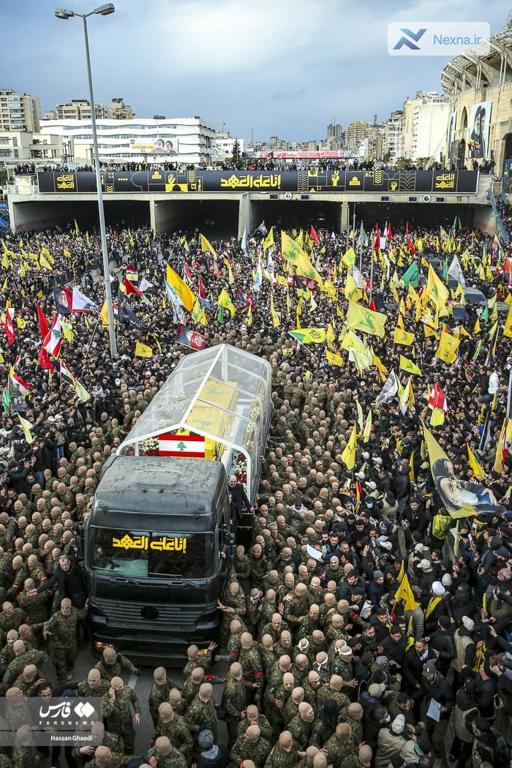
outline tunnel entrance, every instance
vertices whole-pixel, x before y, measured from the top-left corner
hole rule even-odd
[[[341,203],[321,201],[317,199],[309,200],[300,200],[286,201],[265,199],[265,200],[251,200],[251,217],[254,228],[264,220],[268,230],[272,225],[279,229],[308,229],[312,225],[317,229],[326,229],[340,233],[341,215]]]
[[[208,238],[224,239],[237,236],[238,228],[239,205],[238,200],[201,200],[197,199],[179,200],[155,201],[155,227],[157,233],[173,231],[193,232],[197,229]]]
[[[58,225],[65,227],[76,222],[80,230],[85,230],[99,227],[98,210],[98,204],[95,200],[81,201],[63,201],[46,200],[42,201],[15,202],[13,206],[16,231],[40,230]],[[150,218],[149,203],[145,201],[128,201],[104,201],[105,218],[107,226],[150,226]]]

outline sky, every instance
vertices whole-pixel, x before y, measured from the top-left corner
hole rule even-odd
[[[264,139],[272,135],[299,141],[325,137],[327,123],[334,118],[345,127],[352,119],[383,120],[418,90],[440,90],[440,73],[448,59],[437,57],[392,57],[387,54],[387,24],[392,21],[486,21],[494,33],[503,29],[510,7],[500,0],[299,0],[116,0],[116,13],[106,17],[94,16],[88,21],[96,102],[109,103],[112,97],[123,97],[141,118],[160,114],[170,117],[202,116],[207,122],[238,137]],[[43,112],[59,103],[88,96],[81,19],[62,21],[52,15],[60,0],[0,0],[0,28],[3,32],[0,59],[0,85],[40,97]],[[94,1],[70,0],[70,9],[84,13],[95,7]]]

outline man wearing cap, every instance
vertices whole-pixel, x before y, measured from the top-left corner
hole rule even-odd
[[[201,751],[196,763],[196,768],[225,768],[228,763],[228,754],[225,748],[215,743],[215,740],[212,732],[208,730],[204,730],[199,733],[198,740],[199,747]]]
[[[424,665],[422,676],[422,684],[420,690],[413,693],[412,698],[416,701],[421,701],[422,718],[426,724],[429,737],[432,742],[433,753],[438,757],[442,757],[443,743],[446,732],[450,715],[454,702],[452,688],[442,674],[438,671],[436,662],[430,661]],[[439,720],[430,713],[431,705],[436,708],[439,704]],[[431,701],[435,702],[433,706]]]
[[[402,671],[408,692],[412,694],[415,691],[419,691],[421,687],[422,673],[424,666],[427,662],[436,660],[436,654],[428,645],[424,638],[418,638],[414,641],[414,645],[406,651],[404,658]]]

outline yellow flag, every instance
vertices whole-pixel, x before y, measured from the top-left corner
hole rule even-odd
[[[393,334],[393,343],[396,344],[408,346],[412,345],[414,342],[414,334],[407,332],[402,329],[395,327]]]
[[[476,479],[479,480],[485,479],[485,473],[482,467],[474,453],[471,448],[469,444],[467,444],[467,450],[469,462],[470,467]]]
[[[400,355],[400,361],[399,368],[411,374],[422,376],[423,375],[421,369],[413,362],[404,356]]]
[[[327,346],[331,347],[331,349],[334,345],[336,340],[336,336],[334,330],[334,329],[331,323],[329,323],[327,327],[326,334],[326,340]]]
[[[460,343],[460,339],[442,330],[439,345],[435,355],[444,362],[451,365],[455,360],[457,356],[457,351]]]
[[[134,352],[135,357],[150,358],[153,356],[152,348],[140,342],[136,342],[135,349],[135,354]]]
[[[449,292],[447,288],[440,279],[433,269],[431,264],[429,264],[427,284],[425,290],[425,296],[427,297],[440,309],[445,305],[449,298]]]
[[[359,430],[359,432],[363,432],[364,422],[364,417],[362,407],[357,398],[355,400],[357,415],[357,426]]]
[[[271,294],[270,301],[270,310],[272,321],[273,327],[280,327],[281,324],[280,317],[279,313],[275,310],[274,302],[274,298],[273,294]]]
[[[351,270],[355,263],[356,259],[356,254],[351,245],[345,252],[341,258],[341,262],[350,270]]]
[[[353,302],[349,301],[349,306],[346,317],[346,323],[348,328],[361,331],[371,335],[375,335],[381,338],[385,335],[385,325],[387,318],[385,314],[378,312],[372,311],[364,307]]]
[[[362,291],[358,288],[354,278],[351,274],[347,274],[344,290],[344,295],[347,300],[351,302],[357,302],[361,299],[363,295]]]
[[[370,438],[372,426],[372,413],[371,408],[368,412],[364,425],[363,434],[363,443],[367,443]]]
[[[45,256],[41,253],[39,259],[40,266],[50,271],[52,271],[52,267],[51,265]]]
[[[347,444],[341,455],[341,459],[346,466],[348,470],[352,470],[355,466],[356,450],[356,446],[357,434],[356,425],[354,424],[352,431]]]
[[[189,287],[178,274],[174,271],[170,265],[166,265],[166,280],[174,290],[178,298],[186,311],[191,312],[194,305],[197,299],[196,297]]]
[[[225,289],[222,289],[218,297],[217,302],[220,306],[230,311],[231,317],[235,315],[236,310],[234,305],[229,295]]]
[[[512,338],[512,302],[509,306],[509,308],[506,319],[503,329],[503,336],[508,338]]]
[[[380,376],[383,382],[385,382],[387,378],[388,370],[377,355],[373,353],[373,358],[372,363],[376,366]]]
[[[33,426],[29,421],[24,418],[18,413],[19,422],[25,437],[26,441],[29,445],[33,443],[33,437],[31,433]]]
[[[411,483],[415,482],[414,463],[415,456],[415,452],[413,450],[412,452],[409,459],[409,478]]]
[[[419,605],[415,599],[415,598],[406,573],[404,575],[394,597],[395,601],[401,600],[405,600],[405,611],[411,611],[416,609]]]
[[[342,367],[344,364],[344,360],[340,353],[331,352],[328,348],[325,353],[327,362],[331,365]]]
[[[202,252],[210,252],[215,259],[217,258],[216,252],[212,245],[204,235],[200,234],[200,247]]]
[[[264,250],[265,250],[275,245],[274,236],[274,227],[271,227],[270,231],[268,233],[262,243],[262,246]]]
[[[493,471],[499,474],[503,474],[504,464],[503,449],[507,428],[507,424],[508,420],[505,418],[502,425],[498,438],[496,446],[495,457],[493,468]]]
[[[252,307],[253,306],[249,305],[247,313],[247,326],[250,327],[252,326],[253,320],[252,311]]]

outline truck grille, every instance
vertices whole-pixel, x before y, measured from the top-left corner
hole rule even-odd
[[[193,606],[159,603],[149,604],[128,602],[124,603],[119,601],[102,598],[94,598],[92,606],[105,615],[108,624],[112,624],[124,626],[147,623],[163,628],[180,628],[184,631],[193,631],[200,616],[210,608],[214,611],[215,606]]]

